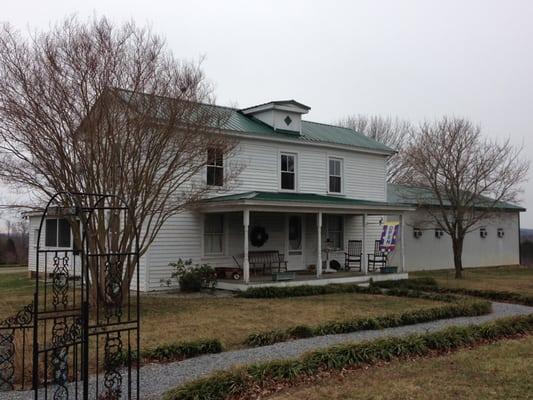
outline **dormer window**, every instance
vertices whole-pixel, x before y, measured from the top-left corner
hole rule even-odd
[[[261,121],[275,130],[288,134],[300,135],[302,131],[302,115],[308,113],[311,108],[294,100],[281,100],[279,101],[273,101],[250,107],[240,110],[243,115],[252,117]]]
[[[280,172],[281,176],[281,186],[280,184],[282,190],[289,190],[293,191],[296,190],[296,155],[287,153],[281,153],[280,159],[281,163],[281,168]]]
[[[223,186],[224,175],[223,168],[223,154],[221,150],[217,148],[209,148],[207,154],[207,176],[206,181],[207,185],[212,186]]]

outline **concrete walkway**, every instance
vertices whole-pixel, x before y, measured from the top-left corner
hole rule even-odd
[[[452,326],[464,326],[474,324],[480,324],[501,318],[512,316],[533,314],[533,307],[502,303],[493,303],[493,312],[487,315],[475,317],[461,317],[379,330],[358,331],[353,333],[323,336],[280,343],[268,346],[224,352],[219,354],[207,355],[172,363],[162,364],[149,364],[142,367],[141,372],[141,400],[152,400],[159,399],[166,390],[183,384],[189,381],[220,370],[226,370],[239,365],[272,360],[296,358],[309,351],[323,348],[340,343],[357,342],[392,336],[396,337],[419,333],[433,332]],[[13,392],[0,395],[0,400],[8,399],[17,400],[31,399],[31,393],[25,392]]]

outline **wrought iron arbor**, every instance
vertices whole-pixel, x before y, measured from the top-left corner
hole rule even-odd
[[[139,236],[132,212],[120,198],[113,195],[78,193],[58,193],[51,198],[41,218],[35,251],[35,291],[33,303],[0,326],[0,391],[28,385],[27,354],[31,354],[31,383],[35,399],[84,399],[111,400],[139,398],[139,332],[140,314],[139,291]],[[32,333],[31,345],[28,342],[28,332]],[[23,343],[16,339],[22,333]],[[65,236],[65,226],[70,228]],[[15,370],[22,365],[22,372]]]

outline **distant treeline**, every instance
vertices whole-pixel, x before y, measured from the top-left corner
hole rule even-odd
[[[0,265],[23,265],[27,264],[28,256],[28,232],[13,232],[11,233],[0,233]]]

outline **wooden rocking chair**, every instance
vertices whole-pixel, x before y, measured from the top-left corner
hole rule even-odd
[[[352,268],[356,268],[361,272],[362,264],[362,240],[348,240],[348,251],[344,253],[345,255],[345,270],[349,270]]]
[[[380,240],[376,240],[374,247],[374,252],[368,254],[368,272],[375,272],[378,268],[386,267],[388,254],[380,250]],[[378,265],[378,267],[375,266]]]

